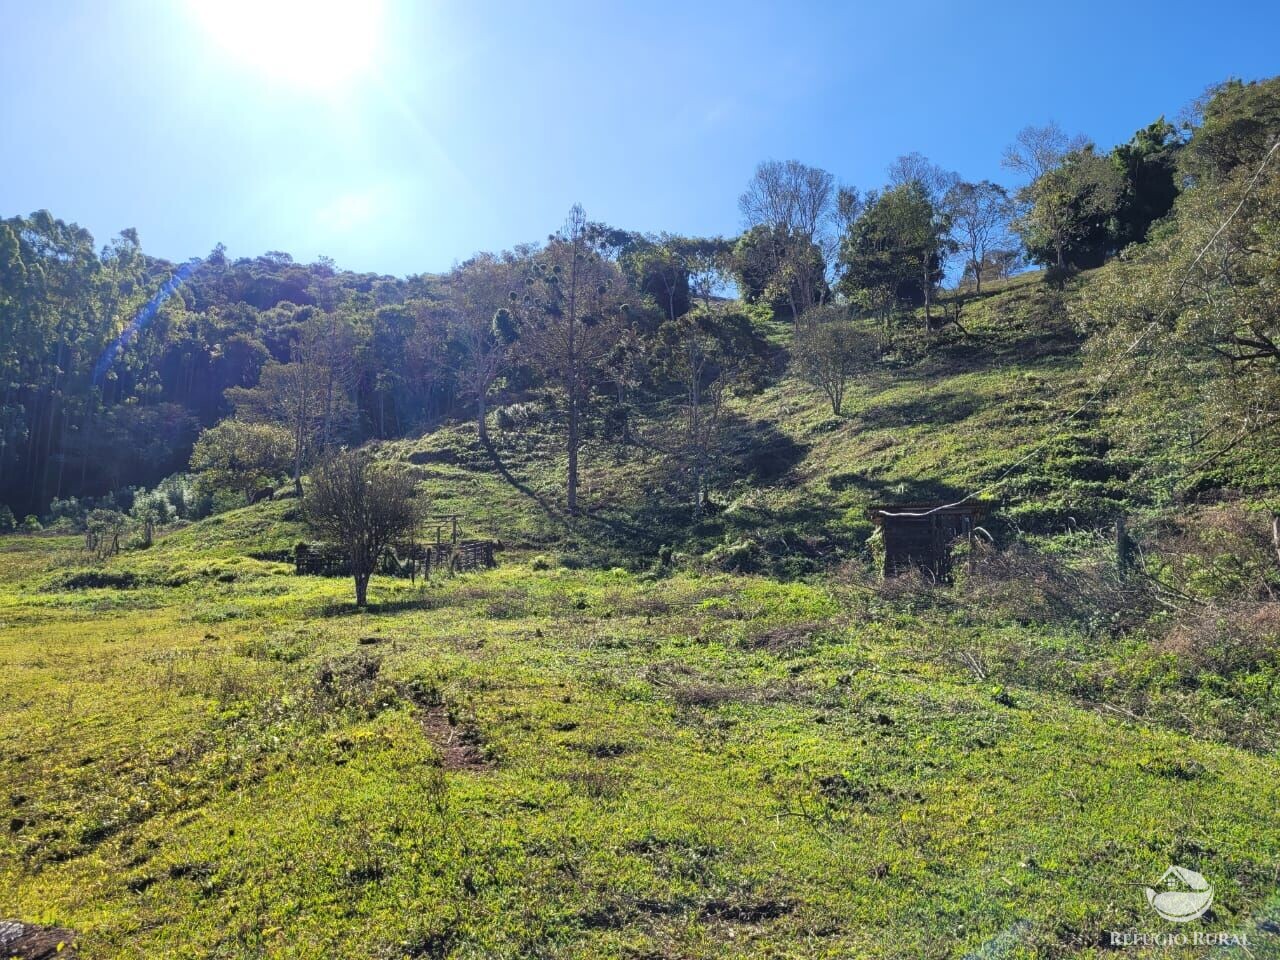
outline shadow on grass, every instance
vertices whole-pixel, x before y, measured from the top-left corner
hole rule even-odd
[[[343,617],[361,614],[383,615],[409,611],[438,609],[444,604],[441,598],[432,594],[424,594],[411,597],[402,597],[369,603],[364,607],[357,607],[353,598],[348,601],[330,601],[320,606],[317,612],[319,616],[327,618]]]
[[[935,392],[919,398],[874,406],[859,411],[852,419],[863,429],[891,428],[923,423],[934,425],[948,425],[968,419],[987,405],[980,398],[954,392]]]

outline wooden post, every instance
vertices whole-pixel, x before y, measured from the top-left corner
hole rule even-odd
[[[1123,577],[1128,573],[1132,566],[1132,542],[1128,535],[1125,517],[1122,515],[1117,518],[1115,526],[1115,538],[1117,565],[1117,571]]]
[[[969,574],[973,573],[975,566],[975,550],[974,519],[972,515],[965,517],[964,522],[966,530],[968,547],[967,570]]]

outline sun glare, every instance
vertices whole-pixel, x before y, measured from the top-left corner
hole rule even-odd
[[[357,81],[370,70],[378,49],[382,25],[382,7],[376,0],[192,0],[191,9],[208,38],[242,64],[276,82],[299,89],[320,92],[337,92]]]

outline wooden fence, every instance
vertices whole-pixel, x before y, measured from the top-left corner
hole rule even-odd
[[[495,567],[496,542],[489,540],[461,540],[455,543],[401,545],[387,549],[379,559],[376,570],[382,574],[416,580],[419,575],[428,578],[435,572],[457,573]],[[351,576],[351,567],[345,556],[334,548],[323,545],[300,543],[295,547],[293,556],[296,575]]]

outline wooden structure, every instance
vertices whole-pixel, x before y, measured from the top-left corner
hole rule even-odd
[[[351,574],[350,564],[340,552],[326,546],[318,544],[298,543],[294,551],[295,572],[299,575],[346,576]]]
[[[883,542],[883,574],[887,577],[915,568],[924,571],[938,580],[949,580],[952,567],[951,545],[958,539],[967,539],[971,546],[975,530],[987,511],[987,505],[979,502],[969,502],[964,504],[920,503],[874,505],[868,509],[868,516],[880,530]]]
[[[415,541],[393,545],[384,552],[377,565],[378,573],[416,580],[418,574],[428,579],[434,571],[456,573],[496,566],[495,553],[498,545],[494,540],[476,539],[463,539],[460,534],[460,514],[442,514],[428,517],[425,522],[428,528],[434,525],[434,542]],[[351,574],[350,565],[340,551],[326,545],[298,543],[293,555],[297,575],[346,576]]]

